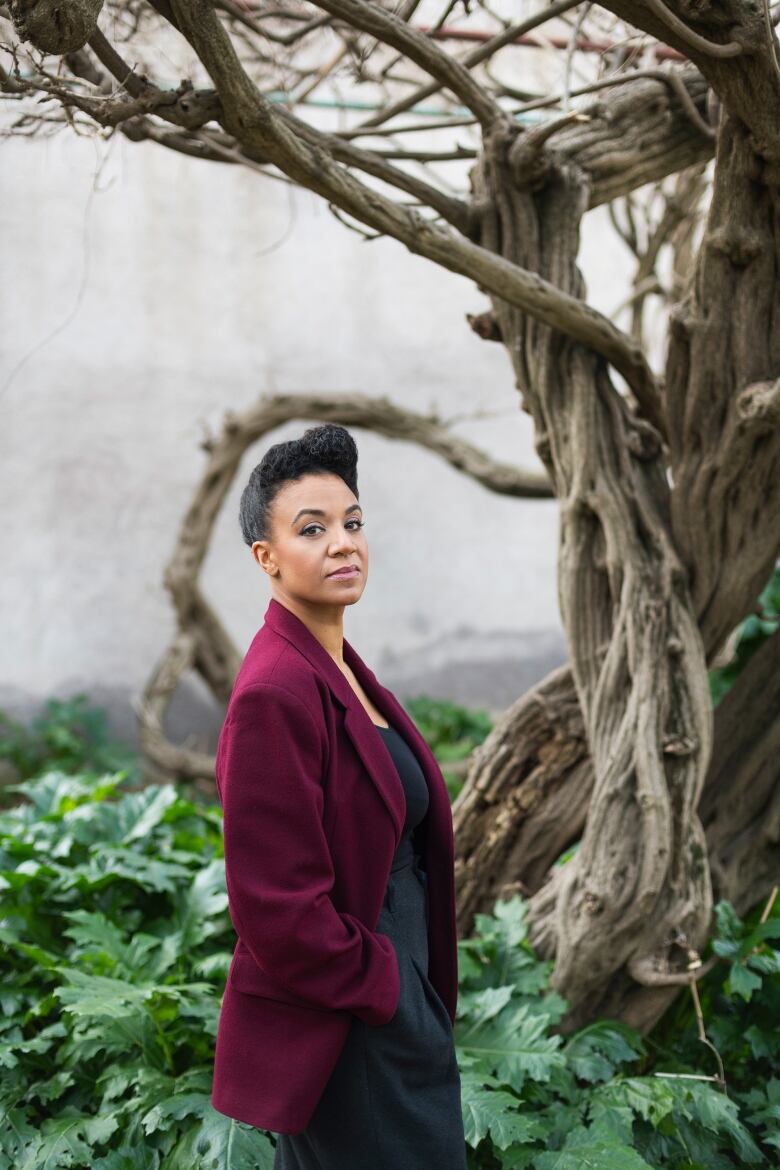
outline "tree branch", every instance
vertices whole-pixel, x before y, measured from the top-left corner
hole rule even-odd
[[[743,45],[736,41],[730,41],[725,44],[710,40],[700,35],[688,26],[660,0],[644,0],[647,6],[653,14],[661,20],[663,24],[674,31],[682,43],[698,52],[712,57],[729,58],[740,55],[744,50]]]
[[[603,6],[627,22],[667,42],[686,54],[713,86],[725,108],[751,131],[755,149],[774,169],[780,165],[780,147],[777,112],[780,101],[780,75],[777,40],[763,0],[748,5],[741,0],[723,0],[716,4],[701,5],[676,3],[676,7],[692,13],[691,22],[680,20],[662,0],[605,0]],[[723,42],[724,30],[728,33],[728,42]]]
[[[228,37],[207,0],[171,0],[180,26],[209,72],[223,101],[225,127],[239,140],[248,153],[260,148],[287,174],[368,225],[401,241],[413,252],[426,256],[441,266],[476,280],[480,286],[594,349],[612,363],[631,386],[649,421],[663,434],[665,424],[658,410],[658,387],[642,350],[600,313],[537,275],[514,266],[493,252],[470,243],[366,187],[334,163],[328,153],[292,133],[292,115],[281,116],[259,92],[245,72]]]
[[[487,60],[507,44],[551,19],[579,5],[583,0],[557,0],[542,11],[519,23],[512,25],[465,56],[463,66],[468,69]],[[352,136],[361,135],[379,127],[398,114],[411,108],[421,101],[439,92],[443,86],[436,81],[419,86],[404,98],[392,103],[350,130]]]
[[[623,84],[582,109],[589,122],[560,130],[546,152],[550,165],[576,164],[590,179],[588,208],[606,204],[645,185],[712,158],[714,154],[714,133],[703,129],[709,85],[698,70],[689,67],[679,71],[643,70],[636,78],[626,77]],[[522,167],[524,142],[520,137],[513,148],[512,164],[516,172]]]

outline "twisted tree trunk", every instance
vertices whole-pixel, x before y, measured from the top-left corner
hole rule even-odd
[[[490,912],[495,901],[518,892],[536,902],[537,922],[553,921],[555,886],[547,877],[561,854],[581,839],[593,791],[593,769],[571,670],[563,666],[510,707],[472,758],[468,776],[453,809],[457,844],[456,875],[459,932],[464,936],[472,932],[475,914]],[[780,632],[767,641],[751,659],[715,712],[715,733],[711,760],[698,810],[706,838],[714,900],[728,899],[742,915],[766,896],[780,874],[780,788],[777,762],[780,758]],[[672,977],[666,986],[648,985],[647,972],[636,967],[625,985],[619,1014],[644,1032],[650,1029],[681,989],[668,963],[661,974]],[[543,957],[555,958],[555,939],[552,932],[536,934],[534,942]]]
[[[631,960],[666,952],[672,937],[681,931],[693,948],[706,940],[712,905],[704,834],[695,812],[709,759],[712,729],[704,653],[683,569],[669,536],[669,495],[660,434],[631,412],[598,355],[494,297],[493,306],[525,406],[535,420],[537,452],[546,464],[560,504],[559,598],[571,654],[572,672],[594,772],[594,785],[582,840],[576,856],[553,874],[547,887],[531,902],[532,940],[556,957],[553,982],[576,1010],[586,1002],[590,1011],[614,1014],[614,989]],[[523,161],[532,173],[533,156],[513,127],[503,127],[488,140],[473,183],[486,208],[479,242],[524,268],[534,270],[574,297],[584,299],[584,282],[576,264],[581,216],[588,205],[588,179],[572,162],[548,168],[543,183],[530,190],[522,184]]]
[[[531,938],[542,953],[555,958],[553,982],[572,1004],[565,1028],[597,1015],[613,1015],[646,1026],[668,997],[656,984],[706,941],[713,906],[707,843],[697,810],[710,761],[713,730],[706,664],[761,591],[777,556],[777,534],[767,541],[763,518],[777,514],[780,488],[778,422],[780,347],[772,323],[778,313],[776,188],[748,142],[746,130],[725,113],[718,142],[715,190],[694,282],[676,313],[660,432],[617,393],[603,359],[495,296],[492,307],[525,407],[534,418],[538,448],[560,501],[559,597],[571,654],[571,670],[594,778],[579,849],[531,898]],[[576,265],[580,219],[589,202],[587,176],[570,160],[538,166],[534,145],[513,126],[496,128],[473,175],[475,194],[484,210],[478,242],[584,300],[583,280]],[[574,758],[567,763],[567,779],[579,769]],[[579,793],[569,824],[584,801]],[[668,457],[674,488],[666,479]]]

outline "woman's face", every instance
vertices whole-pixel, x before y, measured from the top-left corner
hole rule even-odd
[[[271,505],[271,539],[253,543],[252,554],[269,576],[275,598],[318,605],[348,606],[359,600],[365,587],[368,571],[368,545],[362,529],[363,515],[359,502],[341,477],[335,474],[307,474],[298,480],[285,483]],[[347,575],[333,575],[334,570],[354,565],[358,569]]]

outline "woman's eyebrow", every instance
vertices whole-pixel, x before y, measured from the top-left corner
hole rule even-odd
[[[307,514],[311,514],[321,516],[326,516],[327,514],[323,509],[305,508],[299,511],[291,523],[291,526],[294,526],[302,515]],[[360,511],[362,512],[362,507],[358,504],[354,504],[345,508],[345,516],[351,512]]]

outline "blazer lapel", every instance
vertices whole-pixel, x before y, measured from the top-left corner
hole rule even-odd
[[[265,613],[265,622],[290,642],[307,658],[328,684],[335,698],[345,710],[344,723],[345,729],[388,810],[394,824],[396,848],[400,841],[406,810],[404,790],[390,752],[362,704],[339,667],[303,622],[273,597]],[[410,739],[408,726],[411,722],[392,695],[382,687],[345,638],[343,642],[344,658],[373,703],[406,739]],[[431,781],[425,768],[429,788]]]

